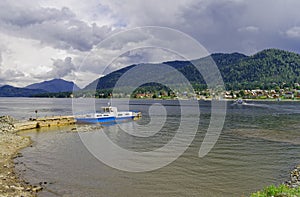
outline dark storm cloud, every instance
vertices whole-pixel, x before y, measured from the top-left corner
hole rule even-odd
[[[288,50],[292,50],[300,52],[300,47],[295,45],[291,39],[291,35],[297,37],[297,28],[291,29],[296,24],[300,24],[300,14],[297,8],[300,7],[300,1],[267,1],[259,1],[255,0],[251,1],[217,1],[213,0],[211,1],[199,1],[190,6],[185,8],[182,10],[184,22],[182,25],[182,30],[190,34],[207,47],[212,52],[219,51],[230,52],[235,51],[247,53],[253,53],[266,48],[280,48]]]
[[[100,27],[95,24],[90,25],[83,21],[77,19],[75,14],[68,8],[57,9],[55,8],[45,8],[36,6],[34,7],[26,6],[19,3],[4,0],[0,2],[1,11],[0,14],[0,27],[1,31],[12,35],[38,40],[47,45],[50,45],[56,48],[63,49],[76,49],[82,51],[88,51],[96,44],[103,39],[104,36],[111,31],[111,27],[104,26]]]
[[[125,4],[117,1],[105,1],[101,2],[106,9],[106,14],[114,16],[115,24],[121,23],[127,27],[132,27],[150,25],[166,26],[180,30],[194,37],[207,48],[211,52],[215,52],[222,51],[226,52],[237,51],[250,53],[264,48],[275,47],[300,51],[299,47],[295,46],[295,41],[299,41],[300,14],[298,10],[300,6],[300,1],[294,0],[288,0],[284,1],[276,0],[266,0],[262,1],[256,0],[249,1],[243,0],[222,0],[158,1],[150,1],[144,2],[132,0]],[[112,27],[106,26],[91,25],[79,19],[71,9],[66,7],[59,9],[28,5],[15,1],[8,1],[4,0],[0,2],[1,9],[0,18],[0,31],[14,35],[39,40],[43,43],[61,49],[77,49],[81,51],[88,51],[112,31]]]
[[[131,27],[143,25],[159,25],[174,28],[182,31],[194,37],[211,52],[230,52],[235,51],[249,53],[253,53],[266,48],[275,47],[300,52],[299,41],[298,46],[294,43],[298,41],[300,22],[300,14],[299,9],[300,5],[300,1],[294,0],[288,0],[284,1],[278,0],[216,0],[160,1],[152,1],[142,2],[133,0],[131,3],[125,5],[115,4],[112,2],[108,3],[117,16],[122,20],[126,19],[127,25]]]

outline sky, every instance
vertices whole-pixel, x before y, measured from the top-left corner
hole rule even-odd
[[[112,36],[134,28],[149,26],[167,27],[186,34],[198,42],[210,53],[220,52],[225,53],[239,52],[250,55],[267,48],[277,48],[300,53],[300,0],[294,0],[163,0],[125,0],[87,0],[83,1],[73,0],[39,0],[35,1],[29,0],[0,0],[1,9],[0,16],[0,85],[6,84],[21,87],[37,82],[59,78],[73,81],[81,87],[83,87],[102,75],[131,64],[146,62],[159,62],[180,59],[180,55],[161,49],[138,49],[124,52],[124,46],[149,46],[154,43],[152,33],[144,30],[143,34],[122,36],[105,46],[99,47],[100,43]],[[169,45],[184,46],[183,41],[174,39]],[[188,46],[184,50],[189,51]],[[167,38],[170,35],[163,35]]]

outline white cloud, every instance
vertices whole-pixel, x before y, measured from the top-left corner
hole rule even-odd
[[[300,26],[297,26],[293,27],[289,29],[286,31],[286,35],[290,38],[295,38],[299,39],[300,37]]]
[[[0,86],[6,85],[9,84],[14,84],[15,86],[16,81],[21,80],[25,77],[24,73],[21,72],[17,70],[13,70],[11,69],[3,71],[0,68]]]
[[[34,77],[43,79],[48,78],[52,79],[53,78],[63,78],[72,73],[76,68],[72,61],[72,58],[70,57],[66,57],[64,60],[60,59],[53,59],[53,64],[50,70],[44,73],[39,74],[37,75],[33,74]]]
[[[259,32],[259,28],[254,26],[248,26],[239,28],[238,27],[238,31],[242,33],[248,33],[246,32],[251,33],[258,33]]]
[[[42,46],[38,41],[29,39],[19,38],[3,34],[0,33],[0,48],[2,60],[0,73],[2,73],[1,78],[3,79],[5,75],[3,74],[8,70],[14,70],[19,72],[24,73],[24,78],[21,77],[16,80],[9,80],[9,85],[23,86],[33,82],[37,82],[41,79],[36,79],[29,76],[36,75],[44,73],[52,69],[51,68],[53,63],[51,59],[54,58],[63,58],[67,56],[67,52],[63,50],[57,49],[47,46]]]

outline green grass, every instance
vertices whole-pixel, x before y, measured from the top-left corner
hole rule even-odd
[[[278,197],[300,197],[300,188],[290,188],[285,185],[281,184],[283,185],[276,186],[272,185],[265,188],[261,191],[259,191],[255,193],[251,194],[251,197],[273,197],[271,196]]]

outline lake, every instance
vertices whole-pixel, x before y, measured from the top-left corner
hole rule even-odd
[[[75,132],[71,132],[75,126],[55,128],[45,128],[37,130],[23,132],[22,135],[30,136],[34,142],[32,147],[25,148],[21,151],[24,157],[17,158],[17,169],[26,180],[33,184],[41,183],[45,189],[38,196],[183,196],[238,196],[247,195],[268,185],[281,183],[286,180],[292,167],[300,163],[300,122],[300,102],[253,102],[249,101],[249,105],[243,106],[232,105],[232,102],[227,102],[227,111],[224,127],[218,141],[210,152],[203,158],[198,157],[198,152],[209,124],[211,101],[200,101],[198,106],[201,113],[196,135],[190,146],[178,159],[166,166],[153,171],[136,173],[117,170],[106,165],[94,157],[87,149],[81,141],[81,134],[93,136],[98,132],[103,132],[114,142],[126,149],[139,152],[155,150],[171,140],[181,120],[180,107],[186,107],[187,111],[193,111],[193,105],[179,106],[178,101],[156,100],[131,100],[129,109],[142,111],[143,116],[141,120],[106,126],[100,129]],[[72,114],[72,99],[0,98],[1,115],[8,114],[20,119],[32,117],[36,115],[33,111],[38,110],[38,116],[64,115]],[[123,132],[122,128],[143,125],[151,132],[151,120],[161,120],[165,114],[160,111],[163,105],[167,117],[161,130],[153,136],[145,138],[135,138]],[[96,107],[107,104],[108,100],[79,99],[80,103],[88,105],[96,103]],[[123,100],[117,100],[117,104],[120,109],[127,107]],[[186,113],[184,118],[192,120],[192,114]],[[106,154],[112,153],[110,149],[105,149]],[[150,108],[157,102],[157,108]]]

